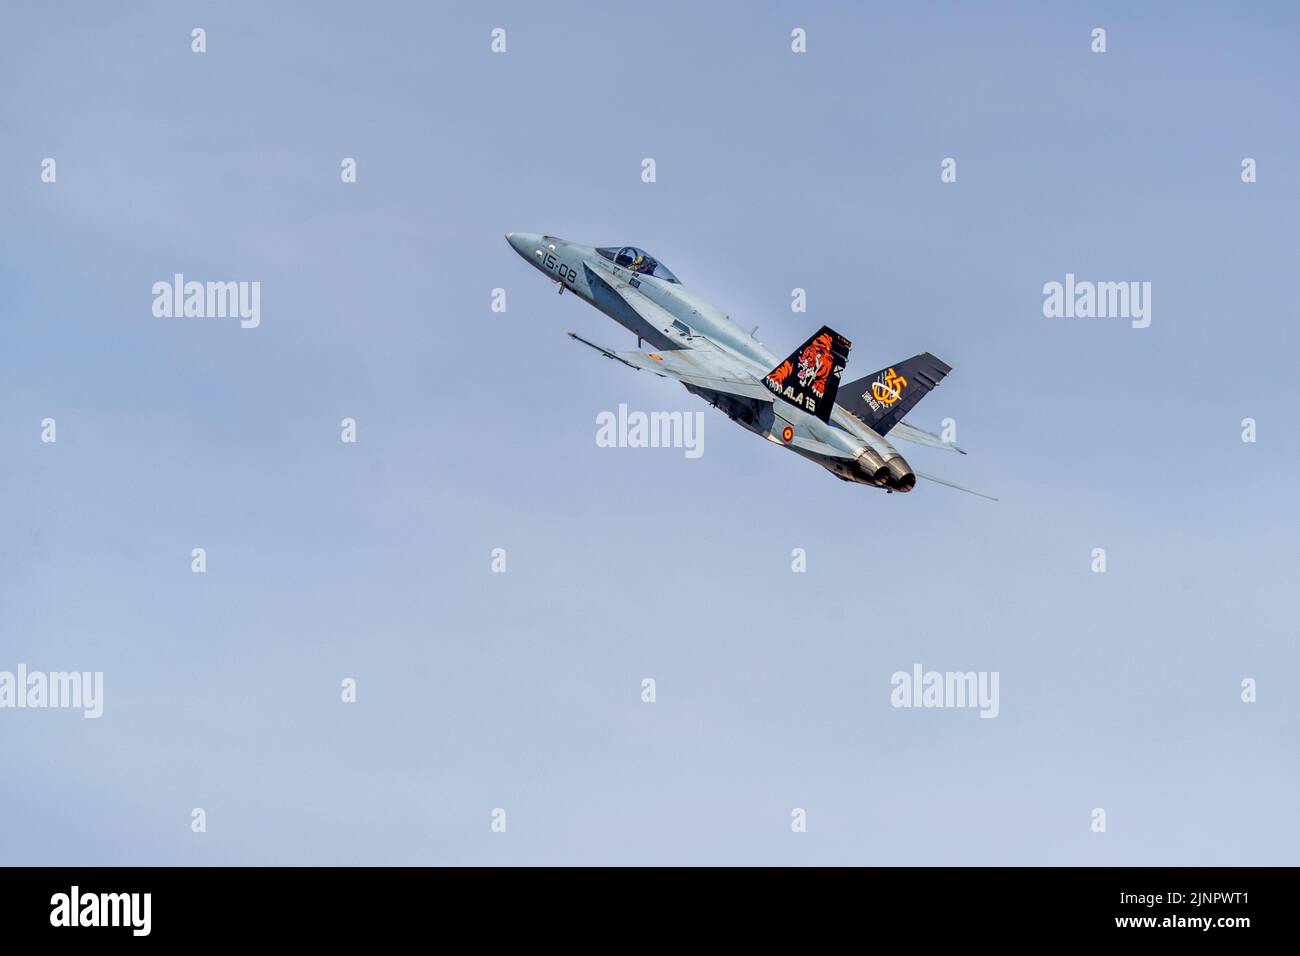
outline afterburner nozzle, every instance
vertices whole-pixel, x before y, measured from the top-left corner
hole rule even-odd
[[[916,477],[906,460],[900,456],[896,455],[889,458],[887,462],[888,472],[887,487],[893,490],[906,493],[912,490],[916,483]]]
[[[884,484],[889,476],[889,467],[881,456],[871,448],[865,446],[856,452],[856,461],[860,471],[870,483],[879,484]]]

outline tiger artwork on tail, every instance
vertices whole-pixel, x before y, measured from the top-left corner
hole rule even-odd
[[[839,379],[852,343],[824,325],[819,331],[805,341],[801,346],[767,374],[764,382],[770,390],[782,399],[825,422],[829,421],[837,392]]]
[[[823,333],[812,340],[800,355],[798,366],[798,376],[801,387],[810,388],[819,398],[824,397],[826,383],[833,365],[832,349],[832,340],[829,334]]]

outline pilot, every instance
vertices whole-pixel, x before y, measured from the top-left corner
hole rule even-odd
[[[629,268],[634,272],[643,273],[649,272],[645,254],[638,254],[634,259]]]

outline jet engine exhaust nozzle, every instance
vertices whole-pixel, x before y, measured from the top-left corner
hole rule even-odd
[[[900,456],[893,456],[887,462],[889,474],[886,485],[892,490],[904,493],[909,492],[915,487],[916,477],[906,460]]]
[[[856,454],[856,461],[860,472],[864,475],[868,482],[879,486],[884,484],[889,476],[889,468],[882,457],[870,447],[862,447]]]

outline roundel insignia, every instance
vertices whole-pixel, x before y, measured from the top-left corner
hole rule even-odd
[[[782,430],[781,434],[782,440],[786,443],[791,442],[794,436],[794,431],[792,427],[787,424]]]
[[[656,361],[663,361],[662,355],[655,353],[648,353],[650,358]]]

